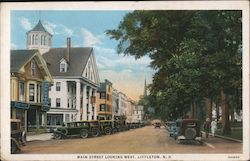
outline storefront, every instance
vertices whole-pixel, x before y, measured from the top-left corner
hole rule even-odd
[[[11,101],[11,118],[17,119],[21,120],[21,127],[25,129],[26,132],[28,128],[27,125],[27,112],[30,108],[30,104],[22,102],[15,101]]]

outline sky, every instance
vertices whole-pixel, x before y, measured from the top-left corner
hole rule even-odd
[[[56,11],[11,11],[11,49],[26,49],[26,32],[32,29],[38,22],[40,18],[46,30],[52,34],[52,48],[61,47],[66,47],[66,38],[71,36],[71,41],[72,47],[93,47],[97,64],[99,74],[101,82],[107,79],[112,82],[115,89],[124,93],[135,101],[139,99],[140,95],[143,95],[144,89],[144,83],[146,79],[148,85],[152,81],[152,77],[154,70],[149,67],[151,61],[149,57],[145,56],[136,60],[131,56],[126,56],[117,54],[116,49],[118,42],[109,38],[105,33],[106,30],[111,29],[116,29],[123,18],[129,11]]]

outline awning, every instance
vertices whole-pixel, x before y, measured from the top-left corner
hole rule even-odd
[[[11,101],[11,107],[16,108],[28,110],[30,108],[30,104],[28,103],[15,101]]]

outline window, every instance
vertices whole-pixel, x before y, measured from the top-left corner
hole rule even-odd
[[[100,92],[100,99],[105,99],[106,97],[106,93],[104,92]]]
[[[24,82],[21,81],[19,84],[19,101],[24,101],[25,99],[25,86]]]
[[[35,44],[38,45],[38,35],[36,35],[35,38]]]
[[[29,84],[29,101],[35,102],[34,101],[34,84]]]
[[[35,72],[36,68],[34,58],[31,62],[31,75],[34,76],[35,74]]]
[[[105,111],[106,108],[104,107],[106,107],[105,104],[101,104],[100,107],[100,111]]]
[[[46,36],[44,36],[43,39],[43,44],[46,45],[46,41],[44,40],[46,40]]]
[[[70,107],[69,103],[69,99],[66,100],[68,100],[67,103],[67,107],[69,108]]]
[[[60,87],[61,83],[60,82],[56,82],[56,91],[60,91]]]
[[[40,42],[42,46],[43,44],[43,36],[41,34],[41,39]]]
[[[49,98],[49,104],[47,105],[51,106],[51,98]]]
[[[32,45],[33,45],[35,40],[34,39],[34,35],[32,35]]]
[[[40,102],[40,86],[41,85],[37,84],[37,99],[36,97],[37,101],[35,102]]]
[[[66,65],[63,61],[61,64],[60,62],[60,72],[66,72]]]
[[[56,98],[56,107],[60,107],[60,98]]]
[[[69,122],[70,120],[70,119],[69,116],[70,118],[69,114],[65,114],[65,122]]]

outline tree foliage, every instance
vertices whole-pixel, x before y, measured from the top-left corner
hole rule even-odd
[[[119,41],[117,48],[118,54],[131,55],[137,58],[147,55],[153,60],[150,65],[156,72],[153,78],[153,82],[150,86],[150,95],[149,102],[157,108],[165,117],[174,119],[181,116],[185,113],[190,110],[190,104],[195,104],[204,98],[216,99],[221,98],[222,105],[229,104],[239,110],[241,106],[242,71],[242,63],[241,54],[242,38],[241,11],[225,11],[221,10],[219,11],[135,11],[127,14],[121,22],[117,29],[109,30],[106,33],[113,39]],[[221,106],[225,110],[224,117],[224,132],[230,132],[230,128],[228,121],[227,106]]]

